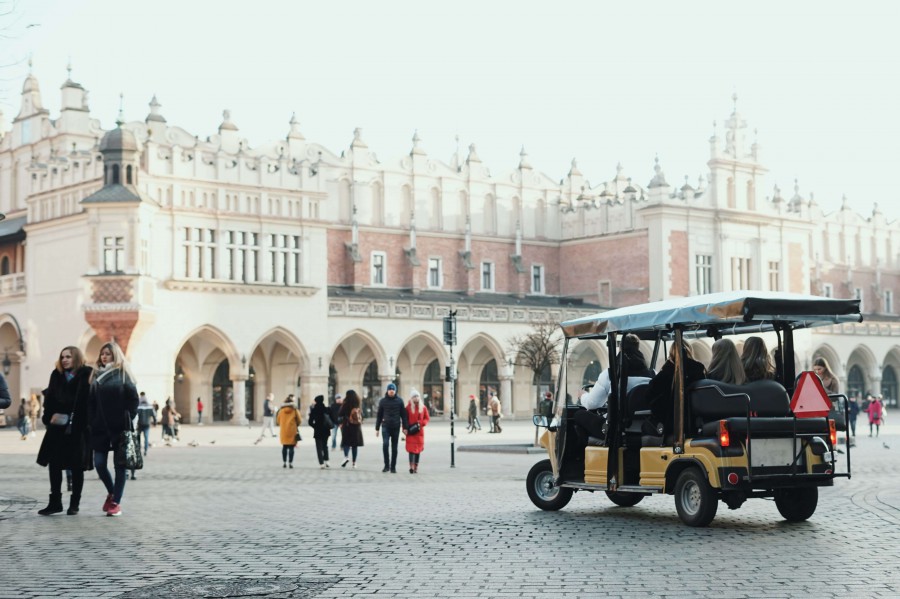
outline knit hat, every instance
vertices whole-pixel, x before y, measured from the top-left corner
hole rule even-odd
[[[473,394],[470,394],[469,397],[470,400],[475,400],[476,398],[477,397]]]
[[[314,402],[318,404],[324,402],[324,396],[322,395],[318,395],[314,398]]]
[[[393,390],[393,391],[397,392],[397,388],[395,384],[393,383],[389,383],[387,386],[386,390],[389,391]]]
[[[284,402],[286,404],[293,404],[294,402],[293,398],[291,397],[287,397]]]
[[[412,388],[409,395],[410,399],[417,397],[421,397],[417,389],[413,388]]]

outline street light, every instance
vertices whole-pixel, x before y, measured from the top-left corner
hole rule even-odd
[[[7,351],[2,362],[2,368],[4,376],[8,376],[10,372],[12,363],[11,362],[8,355]]]

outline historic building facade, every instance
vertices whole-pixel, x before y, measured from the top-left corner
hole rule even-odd
[[[407,155],[381,163],[357,129],[344,152],[336,152],[305,139],[299,121],[292,117],[281,140],[254,147],[244,138],[227,110],[216,134],[202,137],[167,122],[155,97],[144,120],[128,121],[120,114],[116,127],[105,131],[90,113],[85,89],[69,77],[61,88],[61,112],[54,120],[43,106],[38,81],[31,75],[24,82],[19,111],[0,142],[0,210],[8,216],[0,225],[0,341],[12,391],[18,396],[41,390],[61,346],[78,344],[93,361],[102,342],[112,337],[125,347],[141,386],[154,400],[172,396],[183,413],[192,413],[197,396],[208,404],[205,418],[238,422],[259,417],[264,393],[297,393],[305,405],[316,395],[356,388],[370,410],[387,381],[399,380],[402,396],[415,386],[440,413],[449,410],[450,386],[443,375],[451,357],[441,340],[441,319],[452,310],[458,312],[459,344],[454,350],[460,397],[497,391],[507,413],[524,417],[532,412],[538,388],[551,382],[553,371],[538,376],[513,363],[509,339],[537,321],[556,322],[609,307],[735,288],[775,289],[863,299],[867,322],[804,335],[798,360],[803,367],[816,355],[825,355],[846,385],[896,396],[896,373],[900,365],[893,292],[898,276],[898,226],[876,210],[865,219],[845,205],[838,213],[824,214],[810,197],[763,194],[759,146],[744,139],[745,125],[736,109],[725,125],[724,140],[713,134],[708,179],[674,188],[657,163],[646,187],[631,180],[619,166],[613,179],[591,186],[575,163],[560,181],[534,170],[523,148],[516,167],[494,174],[479,160],[474,146],[444,162],[429,156],[416,133]],[[605,352],[587,349],[572,357],[569,367],[589,379],[605,366]]]

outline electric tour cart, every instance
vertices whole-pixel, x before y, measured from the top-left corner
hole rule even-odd
[[[850,446],[846,446],[846,469],[838,467],[837,430],[846,428],[848,405],[844,396],[828,397],[814,373],[799,373],[794,354],[795,335],[809,334],[802,329],[848,322],[862,322],[858,301],[781,293],[741,291],[690,297],[621,308],[562,323],[565,340],[552,419],[535,415],[534,424],[546,429],[540,440],[550,457],[534,465],[527,477],[527,492],[534,505],[544,510],[559,510],[567,504],[575,491],[604,492],[614,504],[630,508],[654,493],[673,495],[679,518],[689,526],[707,526],[715,517],[720,500],[733,510],[751,498],[773,498],[778,511],[787,521],[803,521],[814,515],[820,487],[832,486],[836,477],[850,477]],[[776,378],[734,386],[707,379],[684,386],[684,343],[696,338],[754,334],[766,336],[769,349],[776,347]],[[628,390],[627,377],[621,376],[616,341],[631,332],[653,347],[651,366],[675,344],[673,385],[674,427],[660,435],[644,423],[650,418],[646,383]],[[585,409],[574,401],[583,382],[577,373],[568,381],[569,363],[578,364],[586,345],[593,348],[593,356],[605,341],[611,385],[606,412],[606,437],[588,439],[586,448],[574,429],[574,412]]]

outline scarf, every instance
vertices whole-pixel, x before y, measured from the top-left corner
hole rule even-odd
[[[114,367],[112,364],[106,364],[108,365],[101,366],[96,369],[97,375],[93,383],[99,385],[106,384],[106,379],[108,379],[112,373],[119,372],[119,369]]]

